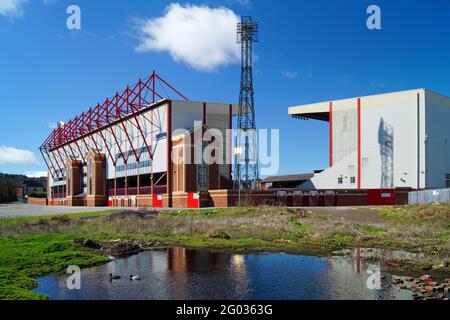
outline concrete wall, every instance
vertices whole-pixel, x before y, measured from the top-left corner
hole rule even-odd
[[[426,109],[425,113],[426,129],[426,178],[425,180],[426,188],[443,188],[447,187],[445,181],[446,174],[450,174],[450,98],[438,94],[428,90],[426,92]]]

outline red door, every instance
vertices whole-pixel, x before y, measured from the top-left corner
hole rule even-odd
[[[373,190],[368,190],[368,205],[395,205],[396,203],[396,194],[395,189],[371,189]]]
[[[153,207],[156,208],[162,208],[163,206],[163,195],[161,194],[153,194]]]
[[[381,204],[384,205],[396,205],[396,194],[395,189],[382,189],[381,192]]]
[[[188,208],[200,208],[200,197],[199,193],[188,193]]]

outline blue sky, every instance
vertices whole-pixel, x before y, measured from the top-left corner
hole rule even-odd
[[[256,46],[255,80],[257,119],[258,128],[280,128],[280,174],[296,173],[325,168],[328,163],[328,128],[326,123],[294,120],[287,115],[287,108],[292,105],[422,87],[450,95],[450,2],[445,0],[421,1],[398,0],[394,1],[337,0],[293,1],[245,0],[178,1],[181,6],[191,5],[206,6],[212,9],[222,6],[231,10],[238,16],[251,15],[260,22],[259,42]],[[237,102],[239,91],[239,64],[231,58],[209,70],[203,70],[181,59],[175,60],[168,51],[136,50],[142,40],[136,21],[143,22],[166,15],[166,8],[174,1],[154,0],[115,1],[97,0],[83,1],[47,0],[0,0],[0,172],[17,173],[47,170],[37,149],[50,132],[49,126],[59,120],[68,120],[108,96],[150,73],[154,69],[192,100],[227,102]],[[66,8],[71,4],[80,5],[82,29],[78,32],[66,28]],[[381,8],[382,30],[368,30],[366,8],[374,3]],[[205,40],[208,35],[192,39],[192,45]],[[5,6],[12,3],[18,4],[13,11]]]

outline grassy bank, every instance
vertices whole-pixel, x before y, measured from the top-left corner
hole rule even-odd
[[[68,265],[88,266],[106,262],[106,257],[84,251],[74,245],[73,240],[81,238],[103,241],[115,239],[149,241],[166,241],[174,245],[199,248],[210,248],[237,251],[278,251],[300,253],[326,254],[334,250],[353,246],[399,249],[423,253],[427,256],[417,263],[419,268],[434,268],[443,271],[448,270],[450,242],[450,205],[431,205],[429,206],[380,208],[372,209],[325,208],[315,211],[263,207],[259,208],[242,208],[152,212],[147,210],[131,211],[108,211],[96,213],[85,213],[53,217],[0,219],[0,299],[35,298],[46,298],[28,290],[35,285],[33,278],[53,272],[63,272]]]
[[[85,267],[104,263],[109,260],[105,257],[85,252],[79,250],[76,246],[72,244],[73,236],[69,235],[53,234],[46,234],[42,235],[25,235],[13,237],[1,237],[0,242],[0,299],[45,299],[45,296],[29,291],[36,286],[34,278],[46,274],[63,272],[69,265],[77,265],[81,267]]]

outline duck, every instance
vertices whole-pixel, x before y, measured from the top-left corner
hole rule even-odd
[[[121,279],[121,277],[117,275],[113,275],[111,272],[109,275],[110,277],[111,282],[112,280],[116,280]]]
[[[137,275],[130,275],[130,280],[139,280],[140,281],[141,280],[139,276]]]

